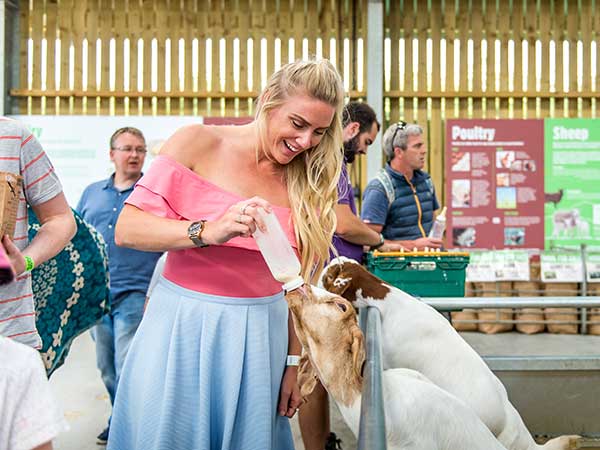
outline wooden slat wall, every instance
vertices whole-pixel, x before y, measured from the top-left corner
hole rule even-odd
[[[350,98],[366,98],[367,0],[21,0],[21,85],[11,91],[22,113],[35,114],[197,115],[252,116],[254,100],[268,74],[290,59],[290,38],[295,59],[303,56],[305,45],[309,54],[315,54],[319,38],[323,57],[331,58],[330,41],[335,38],[335,63],[343,77]],[[592,0],[385,0],[384,32],[389,73],[385,75],[383,129],[400,119],[417,122],[426,129],[429,149],[428,167],[439,193],[443,194],[444,152],[444,123],[446,118],[500,118],[597,117],[600,64],[600,1]],[[363,161],[354,165],[352,177],[361,187],[366,182]],[[555,83],[551,86],[550,50],[553,44],[555,65],[553,72]],[[578,74],[578,45],[582,45],[582,74]],[[46,64],[42,67],[41,49],[45,38],[47,51]],[[522,41],[527,42],[526,70],[524,75]],[[126,39],[129,43],[128,71],[124,65]],[[83,40],[87,38],[87,63],[84,68]],[[110,58],[110,40],[114,39],[114,68]],[[141,61],[143,81],[139,90],[138,65]],[[508,62],[509,46],[514,45],[514,61]],[[536,60],[541,60],[541,77],[536,78]],[[152,90],[153,57],[157,86]],[[359,54],[357,40],[363,39],[363,54]],[[111,70],[115,73],[114,87],[109,84]],[[568,43],[569,57],[563,53],[564,42]],[[55,58],[55,49],[60,43],[60,59]],[[32,58],[32,72],[28,73],[28,58]],[[570,78],[566,90],[563,82],[565,74]],[[592,47],[599,53],[593,61],[591,55]],[[153,38],[159,51],[153,56]],[[249,38],[253,57],[249,64]],[[143,51],[139,53],[138,42],[143,41]],[[207,72],[207,56],[213,67]],[[180,52],[183,56],[180,83]],[[344,40],[350,44],[345,56]],[[226,53],[220,54],[221,39]],[[42,87],[42,70],[47,80]],[[101,78],[97,84],[96,68]],[[170,47],[170,60],[165,54]]]

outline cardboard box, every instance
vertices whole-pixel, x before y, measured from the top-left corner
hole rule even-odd
[[[7,172],[0,172],[0,236],[7,234],[12,238],[14,237],[17,213],[22,184],[22,177],[13,173]]]

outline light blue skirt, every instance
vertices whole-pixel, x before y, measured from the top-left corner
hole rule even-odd
[[[110,428],[108,450],[290,450],[294,448],[288,419],[278,415],[277,408],[288,343],[287,317],[288,309],[282,293],[269,297],[248,299],[214,296],[191,291],[161,278],[153,292],[143,319],[131,345],[118,386]]]

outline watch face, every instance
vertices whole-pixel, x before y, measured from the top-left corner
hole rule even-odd
[[[203,223],[201,222],[197,222],[190,225],[190,226],[188,230],[189,235],[192,236],[197,237],[200,232],[201,232],[203,227]]]

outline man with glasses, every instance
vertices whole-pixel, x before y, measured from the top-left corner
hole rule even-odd
[[[110,139],[110,158],[115,167],[114,173],[107,179],[89,185],[84,191],[76,210],[93,226],[101,233],[106,243],[109,263],[111,309],[92,330],[92,335],[96,342],[97,364],[112,404],[114,400],[122,367],[132,339],[142,318],[147,289],[156,263],[162,253],[146,252],[116,246],[114,238],[114,227],[125,201],[131,193],[135,184],[142,177],[142,169],[147,151],[144,137],[141,131],[132,127],[125,127],[117,130]],[[97,437],[97,444],[106,444],[109,432],[108,426]]]
[[[383,147],[387,160],[386,166],[378,176],[370,181],[364,191],[361,217],[374,231],[382,233],[386,241],[394,241],[409,250],[417,249],[422,250],[426,248],[434,249],[442,247],[442,240],[427,237],[434,220],[434,212],[439,206],[431,176],[423,170],[427,150],[423,137],[423,129],[418,125],[401,121],[387,128],[383,138]]]

